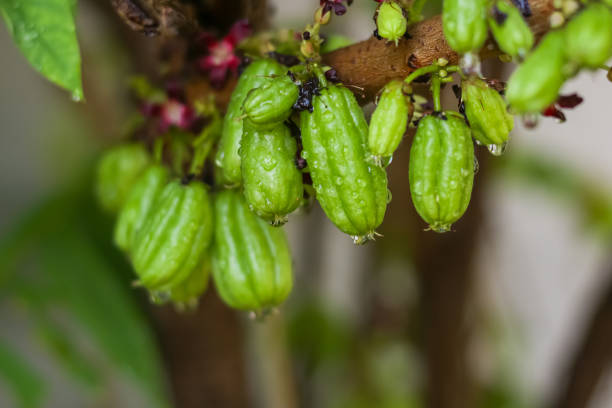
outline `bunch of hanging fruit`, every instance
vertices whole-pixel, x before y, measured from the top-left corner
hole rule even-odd
[[[197,62],[212,82],[222,80],[231,71],[242,69],[224,115],[210,99],[188,104],[170,92],[159,92],[139,78],[133,84],[146,97],[145,118],[157,121],[160,132],[151,143],[129,142],[105,152],[98,165],[97,193],[102,207],[117,215],[114,241],[130,258],[140,286],[146,288],[154,301],[191,305],[207,287],[210,272],[221,298],[231,307],[262,313],[284,302],[292,287],[292,262],[283,227],[291,213],[317,200],[328,218],[359,245],[375,238],[391,196],[387,188],[386,169],[409,127],[417,127],[410,154],[409,173],[410,190],[415,209],[434,232],[445,232],[464,214],[469,203],[474,179],[475,145],[484,145],[496,156],[504,151],[517,114],[530,122],[539,114],[561,117],[560,107],[575,107],[580,97],[558,97],[563,83],[583,69],[610,69],[604,65],[612,55],[612,2],[555,0],[556,10],[549,19],[552,27],[534,50],[534,36],[525,19],[530,15],[529,4],[523,0],[516,5],[502,0],[444,0],[442,18],[445,40],[462,57],[456,66],[441,58],[387,84],[379,93],[369,124],[351,89],[341,84],[334,68],[321,64],[321,53],[346,45],[345,39],[336,36],[322,37],[320,30],[333,16],[347,12],[344,0],[321,0],[313,21],[300,34],[283,30],[245,37],[245,24],[241,21],[224,40],[205,39],[210,53]],[[410,27],[420,20],[424,1],[380,0],[374,18],[381,47],[396,46]],[[519,63],[506,86],[498,80],[482,78],[478,53],[491,33],[504,61]],[[453,88],[459,100],[458,111],[442,110],[441,87],[458,79]],[[414,82],[429,83],[432,103],[413,91]],[[242,50],[248,64],[242,63],[235,50]]]

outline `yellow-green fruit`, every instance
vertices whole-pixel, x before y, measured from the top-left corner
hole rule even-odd
[[[560,90],[566,78],[565,69],[566,61],[564,49],[564,36],[561,31],[557,30],[548,33],[534,50],[513,73],[508,82],[505,96],[513,111],[517,113],[539,113],[553,103],[557,98]]]
[[[277,306],[285,300],[292,289],[293,281],[291,258],[284,230],[273,227],[250,211],[242,193],[237,190],[225,190],[215,195],[215,235],[212,261],[214,282],[220,296],[225,303],[234,308],[259,312]]]
[[[379,7],[376,19],[378,34],[383,38],[389,41],[393,41],[397,44],[398,40],[405,34],[407,27],[407,21],[403,13],[402,7],[394,1],[386,0]]]
[[[213,228],[213,212],[206,185],[198,181],[193,181],[188,184],[184,184],[177,180],[167,184],[156,200],[143,225],[134,238],[131,256],[134,269],[139,278],[139,283],[154,293],[158,292],[167,293],[185,280],[194,269],[200,265],[212,238]]]
[[[393,80],[384,87],[376,108],[372,116],[370,123],[368,137],[368,144],[370,152],[377,158],[390,156],[394,153],[402,139],[406,130],[414,109],[409,97],[403,93],[402,89],[403,85],[403,81],[397,80]]]
[[[508,141],[509,134],[514,125],[514,117],[507,112],[507,104],[496,90],[489,87],[483,80],[476,78],[470,78],[462,82],[462,100],[464,104],[466,116],[475,139],[482,144],[489,146],[493,153],[502,151],[501,147]],[[492,148],[496,146],[500,148]]]
[[[608,6],[598,3],[589,3],[583,10],[573,17],[563,29],[565,36],[565,51],[567,59],[582,67],[593,69],[600,69],[612,56],[612,11]]]
[[[154,164],[144,171],[135,183],[119,213],[115,227],[114,234],[114,240],[116,245],[121,249],[128,253],[131,249],[134,236],[141,227],[146,219],[156,199],[167,183],[169,178],[169,171],[164,165]]]
[[[198,298],[207,290],[211,269],[211,261],[210,256],[207,251],[202,257],[203,258],[201,264],[194,268],[185,280],[172,288],[169,292],[169,299],[173,302],[180,308],[185,308],[196,307]]]
[[[415,208],[424,221],[428,223],[431,229],[437,232],[444,232],[450,230],[451,225],[463,215],[467,208],[470,200],[474,175],[474,150],[470,130],[463,119],[455,116],[451,112],[441,116],[428,115],[419,121],[416,134],[411,149],[409,167],[409,179],[411,196]]]
[[[285,75],[288,69],[272,59],[263,59],[251,63],[244,71],[240,77],[231,97],[223,123],[222,133],[215,158],[216,171],[215,175],[219,183],[229,186],[235,186],[241,184],[241,174],[239,149],[243,131],[242,106],[247,95],[252,89],[257,88],[265,84],[267,78],[277,75]]]
[[[461,54],[476,52],[481,48],[487,37],[487,0],[444,0],[442,16],[443,30],[446,40],[452,49]]]
[[[500,49],[505,53],[514,58],[519,57],[523,58],[530,50],[533,46],[534,42],[534,35],[518,9],[505,1],[500,0],[496,2],[493,10],[493,14],[488,20],[491,31]]]
[[[255,213],[275,226],[284,224],[287,220],[287,215],[295,210],[303,200],[303,191],[302,174],[297,168],[295,163],[297,148],[297,143],[287,127],[282,123],[271,129],[259,129],[247,119],[244,124],[244,131],[240,151],[244,192],[248,205]]]
[[[342,231],[352,236],[356,243],[363,243],[374,237],[375,229],[382,223],[388,202],[387,179],[385,171],[371,160],[367,147],[368,127],[362,110],[351,91],[341,86],[330,85],[313,98],[313,112],[303,111],[301,115],[301,124],[303,148],[302,155],[307,161],[317,198],[328,218]]]
[[[251,123],[261,128],[269,128],[274,127],[288,118],[291,112],[291,109],[298,97],[299,89],[288,74],[276,77],[266,78],[262,86],[251,90],[248,94],[243,105],[243,109]]]
[[[95,189],[98,200],[103,209],[109,212],[116,213],[120,209],[128,195],[134,183],[138,178],[150,162],[150,157],[147,151],[143,145],[139,143],[131,143],[117,146],[104,153],[98,163],[96,171],[96,182]]]

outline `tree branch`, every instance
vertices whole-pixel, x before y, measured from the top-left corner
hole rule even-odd
[[[131,28],[148,36],[162,35],[173,36],[183,33],[192,33],[197,27],[197,23],[193,16],[193,12],[177,0],[111,0],[111,4],[121,19]]]
[[[444,58],[454,64],[458,63],[459,55],[448,46],[443,34],[441,16],[436,16],[416,24],[409,31],[411,39],[401,39],[397,47],[392,43],[386,43],[373,37],[369,39],[335,51],[323,56],[324,63],[333,67],[337,72],[343,84],[350,86],[356,94],[360,95],[364,103],[373,99],[377,92],[388,82],[393,79],[403,78],[418,68],[429,65],[439,58]],[[548,19],[553,10],[553,0],[532,0],[530,4],[533,14],[527,20],[535,35],[541,37],[549,28]],[[487,58],[498,55],[494,44],[491,40],[483,49],[482,57]],[[364,91],[354,91],[359,89]]]

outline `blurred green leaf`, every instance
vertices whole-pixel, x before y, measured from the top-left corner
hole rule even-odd
[[[50,80],[71,92],[74,100],[83,100],[83,94],[81,76],[81,60],[74,19],[75,15],[76,0],[0,0],[0,11],[14,40],[33,67]]]
[[[577,170],[572,168],[561,160],[548,157],[540,153],[518,152],[506,156],[497,163],[503,173],[532,186],[537,187],[577,207],[581,213],[584,220],[585,226],[605,241],[612,240],[612,193],[604,190],[596,180],[590,180],[585,177]]]
[[[111,243],[111,221],[97,209],[92,193],[90,172],[82,172],[86,175],[77,183],[31,211],[19,222],[10,235],[0,241],[0,274],[3,291],[17,297],[30,307],[41,335],[50,349],[72,375],[84,382],[94,385],[107,374],[107,367],[97,366],[73,346],[69,333],[62,333],[63,329],[48,317],[47,311],[58,308],[67,313],[74,322],[88,334],[103,355],[105,365],[110,363],[135,381],[151,400],[154,406],[163,407],[168,406],[161,362],[147,321],[136,301],[136,291],[130,286],[131,272],[127,263]]]
[[[41,406],[41,403],[44,396],[45,388],[43,380],[35,370],[10,347],[5,342],[0,342],[0,375],[9,386],[14,393],[16,398],[22,408],[32,408]]]

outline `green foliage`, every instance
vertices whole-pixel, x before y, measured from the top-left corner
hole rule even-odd
[[[108,365],[134,382],[157,408],[167,406],[160,361],[147,321],[137,305],[127,280],[130,275],[129,267],[107,239],[111,234],[109,220],[98,211],[91,189],[91,176],[84,182],[63,191],[48,199],[24,216],[12,231],[0,243],[0,289],[4,298],[14,299],[25,305],[39,336],[64,369],[83,384],[96,385],[108,378]],[[70,329],[83,333],[93,342],[104,360],[104,366],[73,344],[75,332]],[[57,312],[69,322],[58,321]]]
[[[41,376],[14,350],[6,343],[0,341],[0,376],[9,386],[18,401],[21,408],[30,408],[39,407],[44,397],[45,386]]]
[[[0,11],[15,42],[25,56],[34,68],[51,81],[71,92],[73,100],[83,100],[83,94],[81,78],[81,60],[74,19],[75,15],[76,0],[0,0]]]

